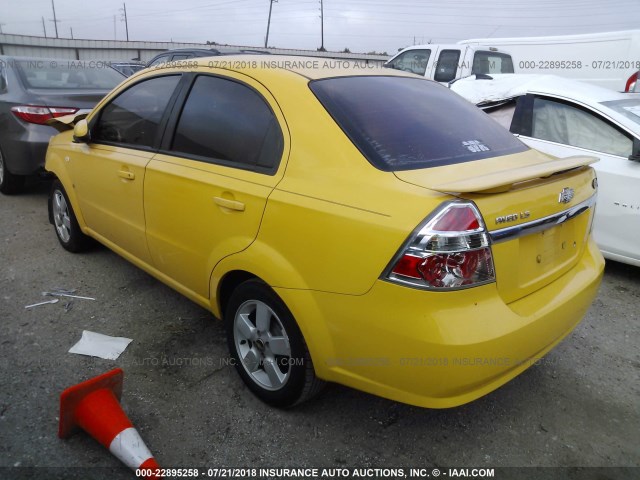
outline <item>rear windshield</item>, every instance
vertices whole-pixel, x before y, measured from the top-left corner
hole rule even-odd
[[[634,122],[640,127],[640,97],[636,98],[631,98],[623,100],[601,102],[602,105],[611,109],[620,114],[624,115],[628,119]]]
[[[471,74],[510,74],[514,73],[514,68],[512,58],[510,55],[496,52],[486,51],[477,51],[474,56],[472,70]]]
[[[418,78],[370,76],[356,77],[342,77],[311,81],[310,87],[322,104],[373,166],[384,171],[393,171],[419,169],[471,161],[526,151],[526,146],[482,111],[447,88],[437,83]]]
[[[69,89],[92,90],[112,90],[126,78],[110,66],[107,62],[92,61],[54,60],[18,60],[16,64],[21,75],[28,88],[39,89]]]

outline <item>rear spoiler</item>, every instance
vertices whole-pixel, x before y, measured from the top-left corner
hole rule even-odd
[[[73,129],[76,123],[86,118],[91,111],[90,109],[85,109],[83,110],[78,110],[75,114],[67,115],[50,119],[46,121],[47,125],[51,126],[60,132],[68,131]]]
[[[513,166],[484,175],[474,175],[447,183],[431,186],[428,188],[445,193],[498,193],[510,190],[513,184],[550,176],[578,168],[588,166],[600,160],[596,157],[582,156],[574,156],[560,159],[554,159],[544,162],[519,167]]]

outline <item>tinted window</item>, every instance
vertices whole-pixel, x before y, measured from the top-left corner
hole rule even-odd
[[[427,80],[415,78],[364,76],[326,79],[312,82],[311,88],[321,102],[354,143],[375,167],[388,171],[418,169],[476,160],[525,151],[527,147],[476,107],[442,85]]]
[[[194,55],[186,54],[176,54],[172,56],[172,61],[176,61],[190,58]]]
[[[632,140],[618,129],[593,113],[589,111],[560,102],[536,97],[534,101],[532,125],[532,137],[536,138],[619,156],[628,157],[632,151]]]
[[[170,55],[164,55],[157,58],[150,63],[149,66],[157,65],[161,63],[167,62],[169,59]]]
[[[431,52],[431,50],[425,49],[416,49],[412,50],[409,50],[402,53],[389,62],[386,66],[392,68],[409,72],[424,76],[426,71]]]
[[[439,57],[436,67],[436,72],[434,76],[434,79],[439,82],[448,82],[456,78],[459,59],[461,54],[460,50],[442,50]]]
[[[56,89],[109,90],[114,88],[125,79],[123,75],[110,67],[108,63],[65,60],[54,61],[48,60],[18,60],[16,64],[21,76],[28,88],[41,89]]]
[[[514,73],[512,57],[509,55],[496,52],[486,51],[478,51],[475,53],[471,74],[503,74]]]
[[[125,64],[119,64],[111,64],[112,68],[114,68],[126,76],[130,76],[139,71],[145,68],[143,65]]]
[[[107,142],[137,146],[152,147],[158,132],[158,127],[171,96],[180,79],[178,75],[153,78],[136,84],[119,95],[101,110],[100,116],[96,125],[92,132],[92,140],[99,142]]]
[[[237,82],[209,76],[199,76],[196,80],[186,102],[178,123],[172,146],[172,150],[208,160],[245,166],[271,168],[277,165],[281,157],[283,149],[283,137],[275,116],[260,95],[250,88]]]

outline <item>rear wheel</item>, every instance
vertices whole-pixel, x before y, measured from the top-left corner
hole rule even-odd
[[[90,238],[83,234],[80,228],[64,188],[59,180],[55,180],[52,185],[49,201],[50,203],[51,215],[54,224],[56,235],[61,245],[67,250],[75,253],[80,252],[86,249],[90,242]]]
[[[24,187],[26,176],[15,175],[10,172],[7,167],[6,162],[1,151],[0,152],[0,192],[7,195],[19,193],[24,189]]]
[[[310,355],[303,337],[292,315],[279,297],[266,285],[258,280],[250,280],[238,286],[231,296],[226,311],[225,318],[228,346],[237,371],[250,390],[263,401],[276,407],[288,407],[293,406],[311,398],[321,391],[324,382],[316,378]]]

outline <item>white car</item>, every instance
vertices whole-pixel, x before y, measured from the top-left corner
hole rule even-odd
[[[606,258],[640,267],[640,94],[617,92],[580,82],[549,75],[516,75],[471,76],[451,84],[451,89],[483,109],[530,147],[560,158],[577,155],[591,155],[601,158],[594,166],[598,174],[599,194],[594,229],[595,238]]]

